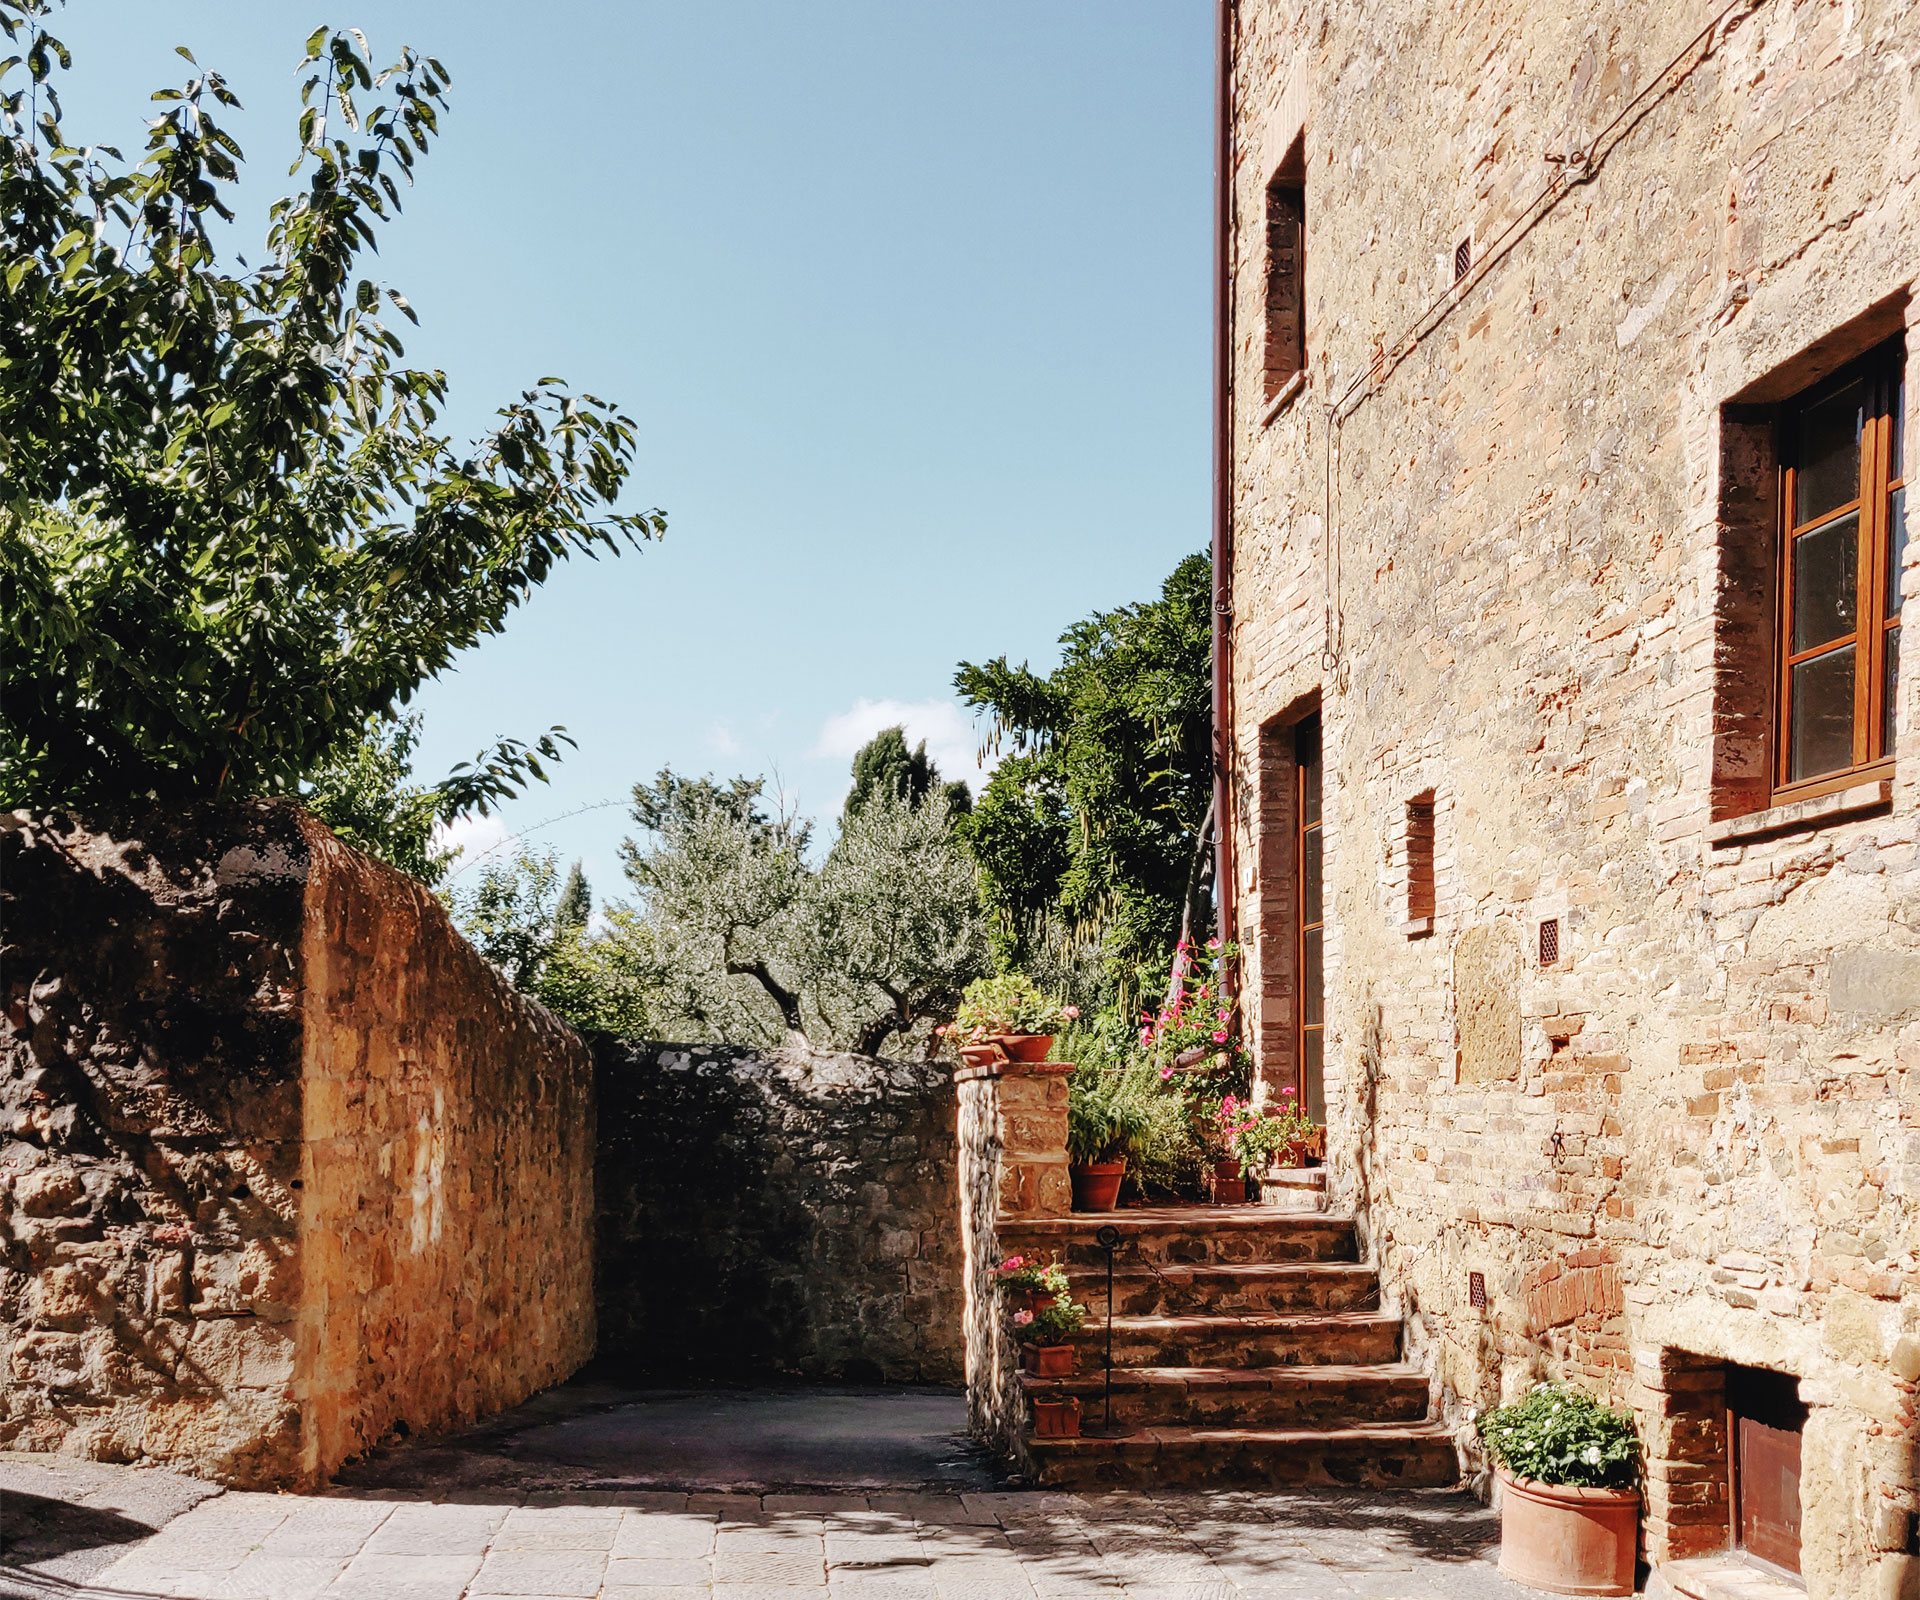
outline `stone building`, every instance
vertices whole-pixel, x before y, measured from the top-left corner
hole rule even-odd
[[[1543,1377],[1567,1377],[1637,1411],[1648,1456],[1645,1556],[1656,1565],[1733,1545],[1803,1573],[1815,1596],[1919,1593],[1914,1410],[1920,1330],[1920,692],[1896,671],[1904,608],[1920,597],[1902,518],[1920,329],[1920,7],[1911,0],[1737,0],[1731,5],[1438,6],[1244,0],[1231,10],[1226,290],[1232,893],[1265,1079],[1326,1108],[1333,1193],[1356,1211],[1448,1416],[1459,1424]]]

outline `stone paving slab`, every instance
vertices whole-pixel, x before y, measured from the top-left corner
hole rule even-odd
[[[1497,1519],[1464,1494],[1438,1491],[1066,1495],[1050,1493],[726,1495],[592,1489],[483,1497],[330,1492],[316,1497],[223,1493],[201,1500],[79,1584],[33,1587],[35,1574],[0,1569],[0,1596],[164,1597],[168,1600],[1307,1600],[1520,1600],[1529,1594],[1495,1572]]]

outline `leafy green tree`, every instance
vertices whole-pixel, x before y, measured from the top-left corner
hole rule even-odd
[[[882,789],[848,817],[815,885],[810,967],[816,975],[816,1006],[834,1036],[861,1054],[878,1054],[890,1037],[910,1038],[918,1029],[924,1043],[931,1043],[930,1025],[952,1019],[966,984],[989,970],[991,951],[975,890],[972,863],[956,836],[948,798],[935,788],[917,805]]]
[[[1072,968],[1080,952],[1098,950],[1109,982],[1131,995],[1144,967],[1164,967],[1182,933],[1200,935],[1211,918],[1208,880],[1212,770],[1210,689],[1211,591],[1208,557],[1196,554],[1178,565],[1154,601],[1095,614],[1064,633],[1062,664],[1045,677],[1000,658],[980,666],[963,662],[954,682],[966,704],[990,714],[996,739],[1012,743],[962,830],[980,868],[982,898],[993,921],[998,957],[1010,966]]]
[[[656,1010],[658,996],[665,978],[649,931],[631,907],[616,905],[606,910],[603,929],[590,935],[580,928],[560,929],[533,988],[537,998],[576,1027],[597,1030],[628,1038],[657,1037]]]
[[[312,777],[310,791],[301,797],[308,808],[345,842],[374,855],[430,886],[440,883],[458,852],[436,847],[432,836],[436,823],[442,820],[446,801],[437,788],[413,783],[411,756],[419,738],[421,718],[417,713],[391,720],[370,717],[358,742],[339,751]]]
[[[856,753],[852,766],[852,786],[844,804],[843,815],[851,819],[875,793],[887,794],[918,808],[936,791],[944,795],[950,813],[958,817],[971,811],[972,795],[965,781],[942,782],[937,765],[927,756],[924,740],[911,750],[907,746],[904,725],[882,730]]]
[[[447,896],[454,920],[471,943],[518,988],[532,994],[560,935],[555,916],[559,900],[559,876],[556,852],[521,851],[508,861],[481,866],[477,883],[471,889],[451,891]]]
[[[688,1036],[766,1045],[822,1043],[876,1054],[892,1038],[930,1040],[932,1025],[951,1017],[965,983],[986,969],[989,953],[969,859],[957,841],[946,796],[933,788],[918,807],[880,787],[852,813],[820,867],[808,863],[812,823],[788,816],[771,817],[760,807],[761,781],[736,779],[724,787],[663,772],[654,784],[636,787],[635,817],[648,831],[645,843],[629,841],[625,855],[662,980],[654,1001],[660,1026]]]
[[[585,930],[590,920],[592,911],[592,895],[580,861],[576,860],[570,868],[560,893],[555,912],[555,927],[561,932]]]
[[[217,260],[207,221],[222,217],[243,156],[219,119],[239,102],[220,75],[197,67],[182,88],[161,91],[144,158],[131,166],[109,147],[77,147],[63,130],[55,76],[69,55],[42,27],[50,0],[0,0],[0,24],[18,51],[0,72],[0,639],[4,646],[0,804],[34,806],[293,794],[467,648],[494,631],[560,560],[633,546],[663,530],[660,513],[613,510],[631,470],[634,425],[614,407],[547,377],[500,409],[493,431],[462,449],[436,429],[448,388],[443,373],[408,368],[390,315],[416,320],[404,297],[358,270],[439,127],[449,79],[439,61],[409,49],[380,71],[359,34],[316,31],[307,42],[295,163],[305,189],[272,205],[264,259],[231,271]],[[551,737],[532,747],[510,740],[441,786],[456,810],[487,808],[556,754]]]

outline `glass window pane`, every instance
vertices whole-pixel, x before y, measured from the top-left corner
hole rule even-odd
[[[1900,582],[1907,540],[1905,505],[1906,491],[1904,487],[1891,494],[1889,505],[1888,556],[1886,580],[1886,617],[1897,615],[1901,607]]]
[[[1306,827],[1318,822],[1321,814],[1321,757],[1320,718],[1316,714],[1303,720],[1296,731],[1296,760],[1300,769],[1301,826]]]
[[[1889,414],[1892,420],[1891,435],[1889,481],[1897,481],[1903,477],[1902,455],[1905,420],[1903,376],[1896,375],[1893,383]]]
[[[1324,1021],[1322,954],[1322,929],[1316,928],[1302,933],[1301,1005],[1303,1025],[1318,1025]]]
[[[1895,728],[1899,675],[1898,666],[1900,627],[1886,629],[1883,680],[1882,755],[1892,755],[1895,751]]]
[[[1316,1124],[1324,1124],[1326,1120],[1324,1084],[1324,1035],[1318,1028],[1306,1032],[1302,1039],[1302,1100],[1306,1115]]]
[[[1795,524],[1800,525],[1859,497],[1860,439],[1869,392],[1864,380],[1856,380],[1798,414],[1792,459],[1797,470]]]
[[[1843,769],[1853,763],[1854,646],[1848,645],[1792,667],[1789,779],[1796,781]]]
[[[1302,842],[1303,864],[1301,890],[1301,917],[1303,924],[1322,921],[1322,830],[1316,827],[1305,833]]]
[[[1794,585],[1792,650],[1796,653],[1851,635],[1857,627],[1858,537],[1859,515],[1855,512],[1793,540]]]

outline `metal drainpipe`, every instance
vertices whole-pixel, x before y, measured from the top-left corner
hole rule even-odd
[[[1235,0],[1217,0],[1214,288],[1214,394],[1213,398],[1214,496],[1212,531],[1212,720],[1216,933],[1224,942],[1237,932],[1230,774],[1232,749],[1232,470],[1231,319],[1232,315],[1231,240],[1233,185],[1232,56]],[[1227,983],[1238,993],[1238,971],[1227,974]]]

